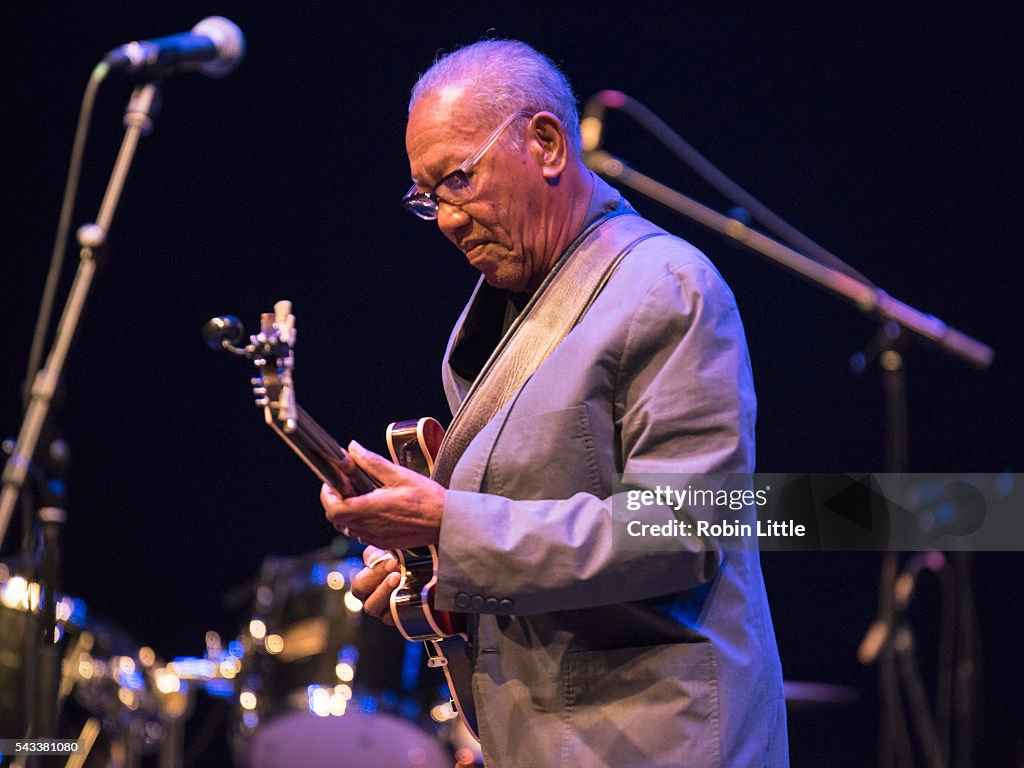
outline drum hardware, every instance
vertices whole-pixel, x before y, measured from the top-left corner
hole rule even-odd
[[[83,741],[84,745],[81,753],[69,756],[65,768],[84,768],[87,758],[92,752],[94,746],[101,731],[101,727],[97,718],[91,716],[83,726],[77,738]]]
[[[305,768],[370,764],[450,768],[454,752],[458,766],[479,761],[479,747],[469,734],[461,734],[440,675],[426,667],[421,644],[406,641],[393,629],[366,617],[348,585],[363,563],[354,553],[324,550],[297,557],[268,557],[252,590],[251,618],[228,643],[213,631],[205,635],[205,655],[162,661],[150,647],[138,647],[125,632],[96,618],[80,599],[57,595],[55,614],[61,662],[59,698],[65,704],[60,729],[70,738],[84,739],[86,749],[68,760],[66,768],[110,767],[137,768],[158,756],[160,768],[179,768],[184,762],[184,725],[194,709],[196,690],[226,701],[232,712],[229,736],[238,766],[258,768],[301,765]],[[31,610],[38,610],[40,587],[0,565],[0,609],[10,615],[0,620],[0,723],[22,718],[17,699],[8,701],[2,693],[21,689],[7,683],[18,672],[20,627]]]
[[[364,616],[361,603],[348,587],[363,565],[358,546],[343,553],[322,550],[295,557],[266,557],[254,593],[250,617],[234,644],[228,643],[240,665],[234,678],[236,694],[231,740],[238,764],[247,768],[272,768],[301,765],[305,768],[338,768],[366,764],[450,768],[453,759],[441,739],[449,723],[439,712],[440,702],[445,702],[440,675],[424,667],[421,644],[408,642],[392,628]]]
[[[189,712],[188,699],[175,691],[167,691],[157,685],[164,666],[151,648],[137,646],[125,632],[94,617],[82,600],[65,595],[54,595],[55,632],[53,641],[60,661],[56,701],[60,715],[52,735],[85,739],[85,747],[69,765],[92,765],[98,761],[117,768],[134,768],[168,742],[168,735]],[[0,565],[0,727],[4,733],[24,733],[26,715],[23,705],[23,634],[30,626],[29,617],[40,609],[40,586]]]

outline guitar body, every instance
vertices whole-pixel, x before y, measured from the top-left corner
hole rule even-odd
[[[256,365],[260,375],[252,380],[257,405],[263,409],[265,421],[292,449],[320,479],[345,496],[372,492],[381,483],[358,468],[352,469],[352,461],[345,449],[296,403],[292,378],[295,331],[290,301],[275,303],[274,312],[261,315],[261,333],[250,337],[251,344],[243,348],[233,346],[220,331],[212,334],[214,343],[247,357]],[[466,727],[475,735],[477,724],[471,689],[471,670],[467,648],[468,639],[465,615],[432,609],[438,558],[436,548],[431,546],[396,551],[401,567],[401,581],[391,597],[391,612],[397,628],[409,641],[424,641],[428,654],[428,666],[443,668],[455,708]],[[431,417],[415,421],[395,422],[387,428],[387,441],[392,461],[429,477],[444,434],[443,427]],[[209,321],[208,327],[225,328],[240,325],[235,317],[226,316]]]
[[[402,570],[402,581],[391,597],[391,610],[396,626],[410,640],[425,640],[438,639],[458,634],[465,635],[465,616],[432,609],[438,562],[436,548],[432,546],[397,551]],[[432,471],[434,460],[444,435],[442,426],[433,418],[423,418],[417,421],[394,422],[387,428],[386,438],[392,461],[428,477]]]
[[[438,554],[434,545],[397,551],[401,569],[401,580],[390,599],[391,614],[397,628],[408,640],[425,642],[428,652],[428,665],[443,668],[456,711],[472,734],[476,736],[477,720],[472,696],[466,618],[464,614],[436,610],[432,607],[434,591],[437,581]],[[386,439],[393,462],[428,476],[432,473],[435,458],[444,435],[443,427],[434,419],[426,417],[415,421],[394,422],[387,428]]]

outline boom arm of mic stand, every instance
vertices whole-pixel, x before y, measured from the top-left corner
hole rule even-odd
[[[915,309],[893,298],[883,291],[819,263],[734,219],[724,215],[629,167],[623,160],[603,151],[585,152],[585,161],[588,167],[605,177],[616,181],[668,207],[686,217],[764,256],[774,262],[849,300],[866,313],[895,321],[901,326],[935,343],[946,352],[982,369],[987,368],[995,356],[991,347],[949,326],[938,318]]]

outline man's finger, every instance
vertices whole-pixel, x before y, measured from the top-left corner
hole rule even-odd
[[[387,623],[391,624],[390,609],[390,595],[400,582],[400,575],[392,572],[363,603],[363,608],[366,613]]]
[[[323,483],[321,488],[320,497],[322,505],[326,507],[342,500],[341,496],[332,486],[327,483]]]
[[[364,567],[353,578],[351,584],[351,591],[354,596],[362,602],[366,601],[385,579],[385,574]]]
[[[361,468],[384,485],[394,484],[402,480],[405,469],[395,464],[388,459],[363,447],[357,441],[353,440],[348,447],[349,452],[352,457]]]

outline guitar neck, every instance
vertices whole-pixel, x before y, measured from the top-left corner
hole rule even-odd
[[[294,428],[286,431],[270,413],[266,413],[266,421],[320,479],[344,495],[359,495],[369,492],[380,485],[359,468],[346,472],[345,467],[355,466],[347,451],[301,407],[297,407]]]

